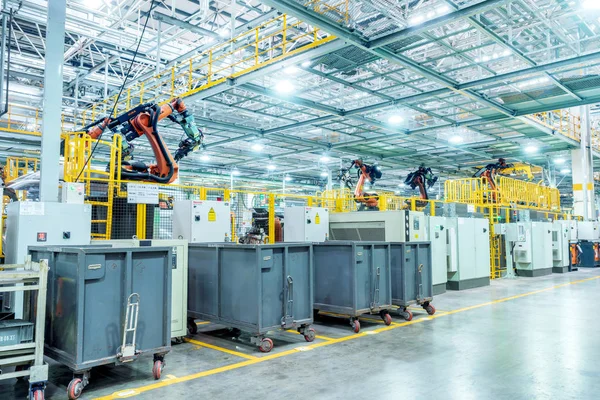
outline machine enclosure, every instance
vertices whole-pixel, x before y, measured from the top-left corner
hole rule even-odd
[[[261,335],[275,329],[292,329],[313,323],[313,289],[311,284],[313,277],[312,246],[307,244],[239,245],[223,243],[219,244],[189,244],[188,314],[188,318],[200,319],[247,331],[255,335]]]
[[[433,294],[436,295],[446,292],[448,265],[448,218],[436,216],[428,216],[426,225],[427,231],[427,235],[426,239],[431,243],[432,269],[432,276]]]
[[[367,313],[374,313],[384,310],[389,310],[392,304],[391,261],[390,243],[374,242],[331,241],[314,245],[314,266],[315,270],[314,287],[314,310],[337,313],[354,317]],[[371,212],[362,212],[366,214],[374,214]]]
[[[133,293],[139,294],[139,309],[136,338],[136,351],[147,354],[166,354],[170,349],[171,340],[170,325],[163,322],[171,320],[171,248],[113,248],[97,246],[79,247],[61,247],[57,246],[35,247],[28,249],[34,261],[48,259],[49,267],[45,335],[45,354],[76,372],[85,371],[97,366],[116,363],[120,360],[117,355],[122,344],[128,298]]]
[[[91,206],[87,204],[73,204],[53,202],[26,202],[11,202],[6,206],[7,218],[6,222],[5,263],[10,264],[16,264],[23,263],[28,253],[28,246],[51,245],[84,245],[89,244],[91,233]],[[10,295],[3,295],[3,311],[11,310],[16,313],[16,318],[22,318],[23,314],[22,306],[23,300],[23,292],[17,292]]]
[[[61,203],[80,204],[84,204],[85,196],[85,187],[84,183],[70,182],[63,182],[61,190]]]
[[[600,231],[598,222],[588,221],[577,221],[578,240],[596,241],[600,241]]]
[[[553,263],[552,272],[557,273],[564,273],[569,271],[570,258],[569,245],[569,240],[571,232],[569,221],[556,221],[553,223],[552,240],[552,245]]]
[[[446,219],[448,233],[448,261],[447,266],[448,270],[447,274],[448,278],[447,289],[452,290],[460,290],[467,289],[489,285],[490,281],[490,245],[489,220],[482,218],[468,218],[456,217]]]
[[[187,319],[188,265],[188,243],[186,240],[170,239],[155,239],[149,240],[123,239],[121,240],[93,241],[91,245],[99,245],[106,244],[111,246],[120,248],[125,247],[170,247],[172,252],[172,257],[171,264],[172,268],[171,313],[171,338],[184,338],[187,334],[187,328],[186,323]]]
[[[410,242],[406,243],[391,243],[391,271],[392,293],[392,304],[399,306],[408,306],[412,304],[421,304],[433,300],[432,267],[432,250],[431,243],[427,242]]]
[[[549,222],[518,222],[499,225],[496,231],[505,235],[505,251],[507,268],[516,268],[518,275],[528,277],[532,277],[551,274],[553,266],[553,247],[552,240],[553,224]]]
[[[228,242],[231,241],[231,227],[230,206],[228,202],[214,201],[185,200],[181,201],[175,201],[173,209],[173,228],[172,239],[184,239],[192,243]]]
[[[415,241],[422,241],[426,239],[426,224],[424,212],[402,211],[370,211],[339,213],[332,213],[330,216],[330,240],[369,241],[404,242]]]
[[[313,207],[286,207],[284,211],[284,242],[322,242],[327,240],[329,235],[329,212],[327,208]]]

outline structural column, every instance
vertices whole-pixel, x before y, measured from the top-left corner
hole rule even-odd
[[[589,106],[584,106],[573,110],[573,115],[580,115],[581,125],[581,141],[580,148],[571,152],[572,164],[573,190],[573,201],[574,215],[583,217],[586,220],[596,220],[594,188],[592,155],[590,146],[591,142],[591,131]]]
[[[66,0],[53,0],[48,2],[45,66],[43,104],[43,115],[41,149],[41,163],[40,200],[53,202],[58,201],[58,193],[61,133],[61,120],[63,85],[64,44],[65,30]]]

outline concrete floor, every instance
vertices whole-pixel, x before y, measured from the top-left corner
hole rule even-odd
[[[595,308],[600,301],[600,270],[582,270],[569,274],[495,281],[488,287],[443,294],[433,300],[438,311],[433,318],[417,308],[412,323],[396,317],[392,326],[386,328],[377,316],[362,320],[361,334],[354,334],[345,320],[328,317],[322,318],[314,325],[320,338],[308,345],[301,336],[290,333],[273,334],[275,348],[269,355],[258,352],[244,335],[236,341],[224,330],[214,331],[217,327],[204,324],[199,325],[201,332],[193,337],[191,342],[173,346],[161,381],[153,381],[151,371],[151,356],[121,367],[101,367],[93,370],[91,383],[84,391],[82,399],[114,399],[136,396],[141,399],[183,399],[193,397],[212,399],[273,399],[302,397],[312,399],[486,399],[579,399],[597,399],[600,392],[600,339],[597,334],[600,324]],[[45,398],[64,399],[71,374],[67,369],[52,362],[50,381]],[[0,384],[0,399],[24,399],[27,384],[11,381]]]

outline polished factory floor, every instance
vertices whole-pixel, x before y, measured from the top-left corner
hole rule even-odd
[[[389,328],[377,317],[365,317],[360,335],[353,333],[345,320],[324,316],[314,325],[319,338],[309,345],[300,335],[289,333],[272,334],[276,348],[269,354],[261,354],[245,336],[235,339],[225,330],[206,324],[199,323],[200,332],[187,343],[176,345],[166,359],[167,364],[161,381],[152,380],[151,357],[120,367],[101,367],[93,370],[91,382],[83,392],[82,399],[116,399],[134,397],[145,399],[270,399],[293,398],[320,399],[511,399],[598,399],[600,391],[600,341],[597,334],[600,324],[596,309],[600,301],[600,270],[581,270],[568,274],[494,281],[491,286],[459,292],[448,292],[433,299],[438,312],[432,318],[417,307],[412,323],[396,318]],[[64,400],[71,375],[67,369],[53,363],[46,398]],[[0,383],[0,399],[23,399],[26,394],[26,383]]]

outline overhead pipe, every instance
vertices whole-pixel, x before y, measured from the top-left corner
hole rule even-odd
[[[7,64],[6,85],[4,105],[4,109],[0,111],[0,118],[5,115],[8,111],[9,87],[9,80],[11,61],[11,52],[12,30],[12,26],[13,14],[12,9],[9,14],[8,29],[8,42],[9,43],[5,42],[4,35],[5,31],[4,30],[6,16],[3,17],[3,37],[2,39],[4,44],[7,48]],[[4,68],[3,61],[4,47],[2,50],[2,63],[0,63],[0,71],[4,76],[3,72]],[[8,44],[8,46],[5,45]]]

